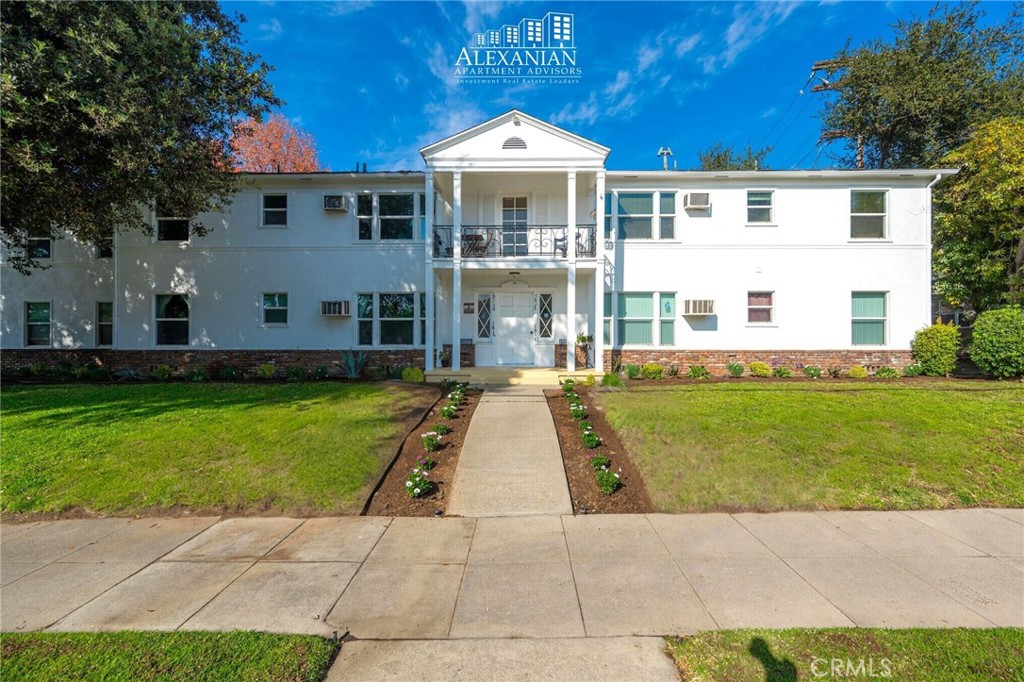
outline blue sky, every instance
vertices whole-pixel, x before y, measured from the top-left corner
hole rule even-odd
[[[821,93],[798,94],[808,80],[812,62],[832,57],[850,37],[855,45],[877,37],[889,38],[897,19],[926,15],[931,2],[416,2],[343,0],[339,2],[226,2],[225,10],[245,15],[242,33],[248,47],[276,68],[270,79],[285,102],[283,113],[316,137],[322,162],[333,170],[348,170],[365,161],[370,170],[422,169],[418,149],[514,107],[612,148],[608,168],[638,170],[659,168],[658,147],[670,146],[679,169],[696,167],[696,153],[717,140],[735,146],[770,144],[774,149],[767,161],[771,168],[829,167],[829,157],[815,146],[820,130]],[[577,66],[583,70],[578,83],[510,84],[457,83],[454,68],[459,52],[477,32],[553,11],[573,13],[576,25]],[[991,21],[1001,20],[1010,11],[1010,3],[985,3]]]

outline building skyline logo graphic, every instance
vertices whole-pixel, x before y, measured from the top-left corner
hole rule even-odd
[[[455,78],[458,83],[578,83],[583,71],[577,64],[575,16],[571,13],[549,12],[542,18],[522,18],[517,24],[505,24],[496,29],[490,29],[473,34],[467,47],[461,48],[455,64]]]

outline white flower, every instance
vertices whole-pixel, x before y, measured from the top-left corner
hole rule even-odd
[[[419,473],[419,469],[418,468],[414,468],[412,471],[414,474]]]
[[[617,473],[614,474],[614,475],[617,479],[620,478],[619,474]]]
[[[418,495],[420,493],[420,489],[419,488],[415,488],[414,490],[414,494]]]
[[[412,487],[412,485],[413,485],[411,481],[407,481],[406,483],[406,487]]]

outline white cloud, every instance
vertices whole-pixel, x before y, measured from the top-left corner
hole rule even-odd
[[[624,70],[619,70],[614,81],[605,86],[603,92],[607,97],[614,98],[625,89],[631,80],[629,71]]]
[[[597,102],[597,96],[592,92],[587,101],[580,103],[570,103],[565,105],[561,110],[550,117],[550,122],[555,125],[561,125],[583,123],[590,125],[594,124],[601,112]]]
[[[374,3],[370,0],[338,0],[329,4],[328,14],[335,16],[343,16],[364,10]]]
[[[268,41],[275,40],[283,34],[284,30],[280,21],[276,18],[273,18],[268,21],[259,24],[257,28],[260,32],[260,34],[257,39],[259,40]]]
[[[702,39],[702,35],[697,33],[680,40],[675,44],[675,53],[676,57],[682,57],[692,51]]]
[[[636,69],[638,73],[642,73],[659,61],[662,55],[662,50],[658,47],[647,44],[643,44],[639,49],[637,55],[637,64]]]
[[[398,86],[402,90],[406,89],[410,81],[410,79],[402,73],[400,72],[395,74],[394,81]]]
[[[799,3],[783,1],[781,2],[764,2],[753,4],[738,3],[734,5],[732,21],[723,33],[724,47],[718,52],[702,55],[699,59],[706,73],[714,73],[722,69],[730,67],[741,55],[780,25],[797,9]]]
[[[465,15],[463,25],[466,31],[470,34],[478,33],[486,29],[495,29],[500,28],[493,24],[503,9],[517,3],[492,0],[464,0],[463,4]]]

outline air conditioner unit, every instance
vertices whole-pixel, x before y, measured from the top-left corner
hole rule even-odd
[[[325,211],[340,211],[344,212],[349,210],[349,205],[348,198],[344,195],[324,195],[323,200],[323,206]]]
[[[705,300],[684,300],[683,316],[710,316],[715,314],[715,300],[703,299]]]
[[[684,194],[684,209],[709,209],[711,206],[709,193],[703,192],[693,192]]]
[[[350,302],[347,300],[339,300],[335,301],[321,301],[321,316],[346,317],[350,316]]]

